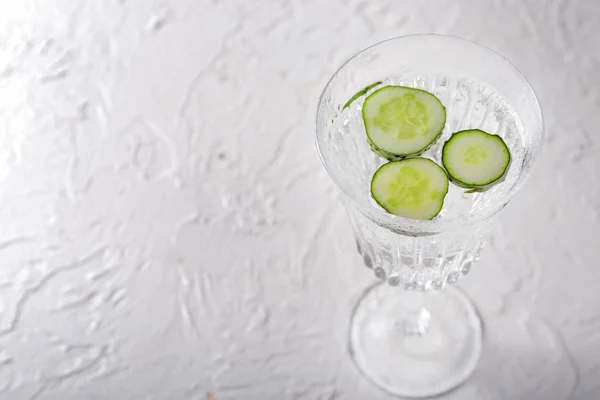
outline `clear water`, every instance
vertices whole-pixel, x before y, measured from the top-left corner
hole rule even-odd
[[[429,158],[441,165],[441,154],[443,145],[453,132],[466,129],[481,129],[487,132],[501,136],[509,148],[512,159],[505,180],[486,192],[466,194],[464,189],[451,184],[442,211],[434,220],[453,219],[473,213],[482,213],[488,207],[497,205],[498,199],[502,199],[517,181],[521,172],[525,150],[522,137],[523,129],[517,114],[496,89],[479,81],[467,77],[435,76],[419,76],[391,78],[384,81],[383,85],[393,84],[419,88],[435,94],[445,106],[447,115],[445,127],[441,136],[432,147],[420,156]],[[337,163],[346,170],[340,172],[353,180],[350,184],[359,196],[368,196],[373,207],[380,207],[370,196],[369,188],[371,178],[378,167],[387,161],[377,156],[369,149],[361,113],[365,95],[355,101],[349,108],[340,112],[334,121],[329,144],[334,147],[334,153],[338,157],[346,157],[346,162]]]

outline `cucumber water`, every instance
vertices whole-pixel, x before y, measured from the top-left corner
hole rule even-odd
[[[387,86],[413,86],[436,96],[445,108],[446,122],[441,135],[417,156],[430,159],[442,167],[442,152],[444,145],[454,132],[475,128],[499,136],[509,149],[510,162],[501,178],[481,188],[465,188],[458,185],[454,177],[449,176],[450,182],[441,211],[433,219],[442,221],[479,213],[511,190],[523,171],[526,147],[523,141],[523,127],[516,111],[497,89],[475,79],[462,76],[441,75],[403,75],[405,76],[382,79],[382,84],[368,91],[367,95],[355,99],[351,106],[341,112],[335,120],[331,138],[332,153],[348,162],[339,161],[346,166],[342,173],[348,177],[348,187],[363,194],[376,209],[382,207],[374,198],[371,191],[371,182],[375,173],[387,160],[374,153],[366,131],[363,115],[366,100],[369,96]]]

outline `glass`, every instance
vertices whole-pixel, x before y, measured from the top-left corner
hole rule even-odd
[[[506,59],[485,47],[460,38],[437,35],[411,35],[387,40],[361,51],[344,64],[328,82],[319,100],[316,125],[316,144],[325,169],[338,187],[354,230],[357,250],[366,266],[382,281],[367,289],[355,307],[349,331],[350,352],[360,371],[378,386],[390,393],[404,397],[429,397],[451,390],[465,381],[475,368],[482,348],[482,324],[474,306],[467,296],[454,285],[476,262],[498,212],[507,204],[529,175],[540,150],[543,128],[541,111],[534,92],[520,72]],[[369,193],[369,183],[376,169],[385,162],[374,154],[367,143],[360,113],[364,95],[346,108],[342,107],[355,93],[377,81],[425,89],[437,95],[447,109],[447,120],[441,139],[423,155],[440,163],[441,145],[457,130],[480,128],[500,135],[510,148],[512,159],[505,181],[482,193],[468,193],[452,184],[441,213],[431,221],[409,220],[389,214],[375,204]]]

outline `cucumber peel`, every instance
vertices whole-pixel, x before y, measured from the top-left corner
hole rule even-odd
[[[385,86],[368,95],[363,105],[362,115],[369,144],[375,153],[389,160],[399,160],[411,156],[418,155],[427,149],[438,139],[442,132],[446,121],[446,111],[440,100],[434,95],[424,90],[401,86]]]
[[[486,189],[482,189],[484,190],[477,188],[470,188],[472,189],[465,190],[464,193],[467,194],[477,193],[481,193],[486,191]]]
[[[444,145],[442,152],[442,164],[448,173],[451,181],[458,186],[469,189],[464,193],[482,192],[503,181],[506,175],[511,159],[510,151],[500,136],[491,134],[478,129],[471,129],[454,133]]]
[[[343,107],[343,109],[345,109],[349,107],[355,100],[364,95],[370,90],[375,87],[381,84],[383,82],[379,81],[367,86],[359,91],[355,94],[347,101]]]
[[[371,182],[371,195],[378,204],[391,214],[411,219],[430,220],[439,214],[443,206],[444,199],[448,191],[449,183],[446,173],[440,166],[430,159],[416,157],[397,161],[393,161],[383,165],[375,172]]]

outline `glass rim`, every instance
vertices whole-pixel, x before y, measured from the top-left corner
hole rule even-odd
[[[318,154],[322,164],[329,176],[336,186],[339,192],[365,216],[382,226],[400,233],[414,236],[435,234],[485,221],[491,218],[504,208],[531,174],[529,173],[523,178],[518,180],[504,197],[504,201],[493,207],[490,207],[480,214],[470,214],[464,217],[451,219],[447,221],[435,220],[414,220],[390,214],[384,210],[373,207],[365,207],[357,202],[350,193],[345,190],[333,176],[330,167],[324,157],[322,149],[319,143],[319,127],[322,117],[320,112],[324,97],[332,83],[341,71],[350,63],[362,54],[385,43],[404,39],[434,37],[465,43],[478,48],[495,56],[502,60],[513,69],[526,86],[535,101],[535,108],[540,118],[541,147],[545,130],[544,120],[538,97],[528,81],[520,70],[508,59],[485,45],[457,36],[432,33],[419,33],[392,37],[372,44],[355,53],[339,66],[328,80],[319,97],[316,113],[314,138]],[[534,164],[539,154],[539,150],[532,160]]]

